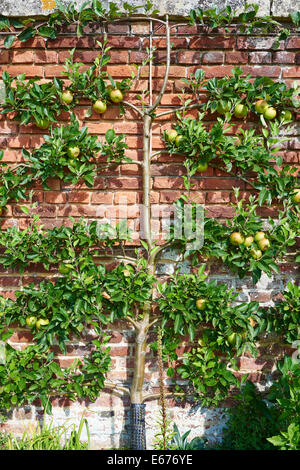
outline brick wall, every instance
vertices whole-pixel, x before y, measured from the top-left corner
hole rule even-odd
[[[204,69],[207,78],[223,76],[230,73],[233,66],[241,66],[245,72],[255,76],[266,75],[276,79],[284,79],[290,84],[300,77],[300,37],[293,37],[281,42],[278,50],[272,50],[275,37],[232,35],[224,36],[222,31],[208,35],[194,27],[180,26],[174,30],[170,76],[161,108],[165,110],[179,103],[177,95],[182,89],[181,79],[200,67]],[[123,198],[127,200],[127,216],[133,229],[139,230],[138,204],[142,202],[140,167],[124,164],[116,169],[106,171],[97,177],[94,188],[90,189],[83,184],[72,186],[53,180],[49,182],[50,191],[35,189],[35,200],[39,202],[36,210],[46,228],[69,222],[67,217],[114,218]],[[34,39],[24,43],[16,43],[9,52],[3,48],[4,37],[0,37],[0,70],[16,75],[25,72],[27,77],[40,76],[43,81],[59,76],[71,48],[76,47],[75,57],[89,66],[98,54],[96,41],[102,39],[103,30],[97,26],[87,27],[84,38],[76,39],[71,27],[55,40]],[[128,400],[103,393],[94,405],[88,404],[88,414],[94,448],[117,447],[128,444]],[[111,60],[106,70],[116,79],[127,77],[133,69],[132,63],[140,64],[145,57],[145,49],[149,44],[149,23],[138,23],[107,26]],[[243,195],[248,196],[251,191],[248,187],[216,169],[209,168],[207,172],[193,176],[195,201],[204,204],[213,218],[230,217],[234,211],[229,204],[234,201],[232,187],[239,185]],[[76,111],[82,125],[87,125],[91,133],[101,136],[112,127],[117,133],[127,133],[128,156],[134,160],[142,160],[142,125],[134,111],[127,109],[124,117],[120,117],[118,107],[111,106],[103,116],[93,114],[88,120],[84,116],[86,107],[82,104]],[[158,209],[160,204],[167,207],[183,193],[183,181],[180,177],[184,172],[181,158],[164,154],[153,164],[152,202],[153,206],[153,228],[159,229],[162,223]],[[288,260],[281,265],[281,274],[268,279],[265,275],[255,287],[249,278],[238,280],[220,265],[213,265],[210,276],[228,284],[240,292],[240,300],[257,300],[266,306],[284,288],[287,280],[297,277],[296,266]],[[224,418],[224,409],[204,410],[190,403],[179,404],[169,399],[169,409],[180,430],[192,429],[192,435],[205,434],[213,440],[220,437]],[[11,164],[22,161],[21,147],[31,149],[43,144],[43,132],[33,125],[23,126],[1,115],[0,120],[0,148],[5,150],[4,160]],[[134,358],[133,331],[121,325],[113,326],[111,343],[114,368],[108,378],[130,383]],[[15,290],[31,282],[37,282],[50,275],[39,267],[29,267],[22,276],[11,272],[0,272],[0,294],[12,297]],[[152,41],[157,48],[152,79],[153,100],[160,89],[164,75],[165,39],[161,27]],[[266,378],[273,364],[272,357],[265,355],[263,346],[261,355],[257,360],[247,357],[241,359],[242,372],[250,372],[253,379],[259,382]],[[39,419],[41,408],[37,405],[10,412],[5,429],[21,430],[23,423]],[[283,144],[282,153],[285,161],[296,166],[300,163],[299,123],[294,123],[289,142]],[[71,404],[57,398],[54,414],[57,423],[69,417],[78,421],[81,413],[86,407],[86,403]],[[28,218],[20,210],[20,204],[10,203],[1,223],[3,229],[14,224],[22,228],[28,223]],[[163,148],[162,132],[172,126],[168,115],[158,119],[153,127],[153,151]],[[158,388],[157,360],[149,352],[146,374],[146,386],[150,391]],[[154,427],[159,405],[155,401],[147,404],[147,437],[149,442],[156,431]],[[125,99],[139,105],[135,95],[149,86],[149,68],[143,70],[140,80]],[[70,345],[67,357],[60,357],[62,364],[69,364],[74,358],[84,354],[84,337],[83,342]],[[31,339],[27,330],[17,330],[11,341],[19,348],[25,347]],[[171,273],[174,266],[163,261],[157,266],[160,274]],[[263,217],[272,216],[274,209],[268,207],[260,210]],[[59,120],[64,121],[68,117],[62,113]],[[276,344],[273,349],[274,355],[278,352]],[[190,268],[186,265],[182,265],[183,271]]]

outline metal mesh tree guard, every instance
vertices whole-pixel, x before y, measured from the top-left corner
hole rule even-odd
[[[131,404],[130,412],[131,434],[131,450],[146,450],[146,444],[145,421],[145,410],[146,404]]]

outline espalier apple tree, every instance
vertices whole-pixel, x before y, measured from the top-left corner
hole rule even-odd
[[[82,71],[80,62],[74,61],[74,49],[66,61],[63,76],[69,80],[67,89],[59,76],[43,84],[36,78],[28,80],[24,73],[15,78],[4,72],[2,77],[7,89],[2,114],[14,113],[14,119],[24,125],[32,123],[48,131],[41,146],[30,151],[23,149],[23,162],[12,167],[2,162],[0,178],[1,211],[11,200],[20,201],[33,194],[29,192],[38,182],[47,190],[47,180],[54,177],[70,184],[83,182],[92,189],[96,176],[109,166],[124,163],[139,165],[142,170],[143,205],[141,217],[141,237],[134,250],[129,242],[132,236],[123,220],[115,226],[95,220],[89,224],[85,218],[47,230],[40,225],[38,216],[29,214],[28,205],[21,208],[30,218],[30,224],[22,231],[15,226],[0,233],[1,264],[4,269],[24,272],[28,266],[37,263],[48,271],[60,273],[54,283],[44,279],[39,285],[30,284],[15,292],[15,300],[0,297],[1,340],[5,342],[6,360],[0,367],[0,409],[7,409],[40,399],[46,412],[51,412],[51,397],[58,396],[95,401],[103,388],[129,396],[131,403],[131,446],[135,449],[145,449],[145,402],[160,396],[192,396],[204,406],[216,406],[228,396],[232,388],[239,385],[237,358],[247,352],[257,356],[257,341],[261,334],[274,331],[291,344],[297,339],[298,331],[296,324],[297,293],[292,283],[284,295],[285,301],[278,308],[262,309],[257,302],[237,302],[237,294],[225,285],[209,279],[210,267],[214,262],[222,262],[241,278],[251,272],[255,284],[263,272],[270,276],[279,270],[276,261],[284,258],[299,232],[299,187],[292,167],[284,164],[278,153],[283,128],[289,125],[298,106],[298,89],[264,77],[252,79],[238,68],[224,78],[206,80],[201,68],[182,82],[181,105],[175,110],[162,110],[161,103],[169,78],[172,34],[177,26],[157,17],[149,2],[145,8],[145,16],[133,15],[137,10],[126,3],[124,16],[112,2],[108,10],[96,0],[77,11],[74,5],[62,6],[43,23],[33,20],[29,25],[15,19],[2,18],[1,27],[6,31],[5,48],[12,45],[16,35],[21,42],[36,36],[55,38],[60,28],[75,22],[79,36],[84,34],[83,26],[93,22],[150,21],[151,36],[163,25],[166,39],[165,74],[161,88],[154,100],[152,94],[152,65],[154,49],[150,40],[147,59],[140,65],[149,67],[149,88],[140,95],[140,106],[126,100],[126,95],[141,73],[117,82],[104,70],[110,59],[106,38],[98,43],[101,52],[90,69]],[[185,173],[183,177],[185,190],[175,205],[175,217],[183,229],[179,237],[175,222],[163,241],[157,241],[151,227],[151,204],[150,191],[153,166],[163,152],[182,156]],[[250,185],[254,190],[248,201],[243,200],[235,187],[234,216],[221,222],[204,214],[202,225],[203,246],[197,242],[199,205],[192,198],[193,181],[209,167],[217,168]],[[81,99],[90,102],[85,116],[90,117],[93,109],[100,116],[113,104],[118,103],[122,114],[127,106],[135,112],[143,124],[143,159],[137,162],[127,158],[125,136],[109,130],[102,141],[90,135],[86,127],[80,128],[75,109]],[[111,365],[108,330],[121,320],[131,325],[135,332],[134,374],[130,386],[105,379]],[[166,374],[174,381],[166,394],[161,384],[161,394],[144,392],[146,351],[150,332],[159,332],[159,340],[151,344],[165,364],[170,363]],[[189,23],[210,27],[229,26],[236,14],[228,6],[223,10],[191,11]],[[280,39],[289,33],[273,20],[256,18],[257,7],[248,7],[234,20],[248,32],[263,24],[264,31],[277,30]],[[63,355],[74,337],[86,338],[90,352],[70,367],[62,368],[56,359],[57,350]],[[151,139],[153,123],[163,116],[169,116],[173,128],[164,132],[165,149],[152,151]],[[34,343],[19,352],[8,343],[15,325],[30,328]],[[162,255],[166,258],[171,249],[176,253],[175,271],[163,283],[157,273],[157,264]],[[258,126],[232,134],[232,120],[246,121],[251,111],[257,115]],[[278,204],[277,220],[263,220],[258,214],[260,206]],[[62,110],[71,113],[68,125],[53,126]],[[185,340],[193,348],[181,357],[176,353]],[[183,274],[180,270],[181,262],[190,262],[191,274]],[[208,112],[216,117],[210,128],[204,119]],[[178,387],[178,378],[185,380],[186,387]],[[94,336],[85,337],[87,329],[93,330]],[[204,89],[207,97],[205,103],[200,99]],[[108,269],[109,262],[116,263]]]

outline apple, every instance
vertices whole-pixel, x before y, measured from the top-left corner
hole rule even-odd
[[[227,336],[227,340],[229,344],[234,345],[236,344],[236,333],[232,333],[231,335]]]
[[[275,118],[277,114],[277,112],[275,108],[273,107],[266,107],[263,113],[264,118],[268,120],[271,120]]]
[[[206,162],[202,163],[200,163],[197,168],[197,171],[202,172],[206,171],[208,167],[208,163]]]
[[[293,202],[298,203],[300,202],[300,188],[295,188],[293,192],[293,196],[292,198]]]
[[[256,260],[260,258],[261,258],[262,254],[262,251],[261,250],[257,250],[253,248],[250,252],[253,259],[254,258]]]
[[[246,106],[242,104],[237,104],[234,109],[234,113],[235,117],[239,118],[243,118],[248,114],[248,110],[247,106]]]
[[[200,298],[196,300],[196,306],[198,310],[203,310],[205,309],[206,299],[204,298]]]
[[[35,326],[36,322],[37,322],[37,318],[34,316],[30,316],[26,318],[26,322],[27,326],[31,327]]]
[[[40,120],[36,120],[36,126],[39,128],[43,129],[47,129],[50,125],[50,121],[47,119],[38,119]]]
[[[130,271],[126,269],[123,271],[123,275],[126,277],[130,277],[131,275]]]
[[[177,135],[176,140],[175,138],[175,143],[178,147],[180,145],[180,141],[184,138],[183,137],[182,135]]]
[[[230,104],[228,103],[227,102],[225,106],[223,106],[220,102],[217,107],[217,110],[218,114],[224,115],[226,112],[230,112]]]
[[[70,90],[67,90],[63,92],[61,98],[64,103],[69,104],[73,101],[73,95]]]
[[[287,110],[283,110],[285,111],[282,111],[281,115],[280,115],[282,120],[283,118],[286,121],[291,121],[292,119],[292,115],[291,111]]]
[[[265,235],[265,233],[261,231],[259,232],[257,232],[254,237],[255,241],[257,241],[257,242],[265,238],[266,238]]]
[[[254,319],[253,319],[250,315],[249,320],[251,327],[254,327],[256,323]]]
[[[123,101],[123,96],[122,92],[118,89],[110,89],[109,92],[109,96],[111,101],[115,103],[121,103],[119,102]]]
[[[166,130],[165,132],[167,140],[171,143],[175,141],[177,136],[178,136],[178,135],[177,131],[173,129],[168,129],[170,130]]]
[[[67,149],[67,153],[68,157],[72,158],[73,159],[78,157],[80,153],[80,148],[77,146],[69,146]]]
[[[255,104],[255,111],[260,114],[263,114],[265,110],[268,106],[268,104],[266,100],[260,99]]]
[[[248,235],[250,236],[245,237],[244,244],[244,246],[249,247],[250,247],[254,240],[253,236]]]
[[[39,329],[40,329],[44,326],[47,326],[49,324],[49,320],[47,319],[39,318],[41,319],[37,320],[36,324],[36,328]]]
[[[236,245],[236,246],[241,244],[244,243],[244,239],[243,235],[239,232],[232,232],[230,236],[230,240],[231,244]]]
[[[259,239],[258,244],[259,247],[262,251],[266,251],[270,246],[270,241],[266,238],[264,238],[260,240]]]
[[[107,110],[107,106],[106,103],[101,100],[97,100],[93,105],[93,110],[98,114],[102,114]]]
[[[58,271],[62,274],[67,274],[69,273],[71,269],[63,263],[61,263],[58,268]]]

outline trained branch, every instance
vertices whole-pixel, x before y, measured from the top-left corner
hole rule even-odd
[[[164,95],[166,88],[169,76],[170,64],[170,56],[171,56],[170,52],[171,48],[170,39],[170,29],[168,19],[168,14],[166,17],[166,21],[165,25],[166,29],[166,38],[167,48],[166,55],[167,53],[166,69],[163,84],[161,89],[156,99],[154,104],[151,106],[149,111],[152,113],[157,107],[160,103],[163,95]]]
[[[130,396],[130,390],[125,387],[120,386],[116,384],[115,384],[105,381],[104,384],[104,388],[106,388],[112,390],[112,392],[120,393],[124,393]]]
[[[185,396],[187,395],[183,392],[178,392],[172,393],[174,392],[170,392],[165,394],[165,397],[180,397]],[[153,394],[148,394],[143,397],[143,402],[147,400],[160,398],[160,393],[155,393]]]
[[[156,118],[173,113],[175,113],[179,111],[193,109],[202,106],[202,103],[195,103],[195,104],[188,106],[182,106],[178,108],[176,108],[160,113],[156,115]]]

